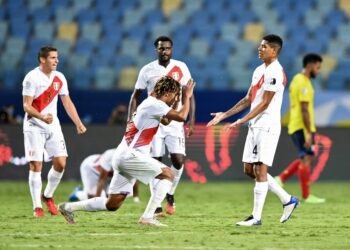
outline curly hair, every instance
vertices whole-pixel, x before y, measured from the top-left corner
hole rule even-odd
[[[165,94],[166,93],[176,93],[180,91],[181,87],[180,83],[171,77],[167,76],[163,76],[157,81],[153,91],[157,98],[159,98]]]

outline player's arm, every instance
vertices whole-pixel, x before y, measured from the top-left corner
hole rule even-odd
[[[217,124],[221,121],[245,109],[251,105],[251,100],[252,88],[250,87],[245,97],[243,98],[238,102],[230,109],[228,111],[224,112],[211,113],[212,117],[213,115],[214,117],[209,123],[208,121],[207,127],[212,126]]]
[[[194,132],[195,128],[195,109],[196,111],[195,97],[193,93],[192,96],[190,99],[190,103],[189,118],[188,129],[187,133],[187,137],[191,136]]]
[[[268,108],[269,104],[270,104],[273,97],[274,97],[275,93],[274,91],[264,91],[263,95],[262,100],[258,105],[242,118],[229,125],[227,128],[228,129],[232,128],[245,123],[254,118]]]
[[[190,107],[190,98],[192,97],[195,84],[193,80],[194,79],[190,79],[187,84],[187,86],[184,92],[183,93],[184,96],[183,101],[183,105],[179,111],[172,109],[166,114],[165,118],[170,119],[168,120],[173,120],[181,122],[185,122],[188,115]]]
[[[304,146],[307,147],[311,147],[312,145],[312,138],[311,127],[310,116],[308,106],[309,103],[304,101],[303,101],[301,102],[300,103],[301,107],[302,117],[305,129],[306,129],[307,134],[305,140],[305,142]]]
[[[76,126],[78,134],[82,134],[86,132],[87,129],[81,121],[75,106],[71,99],[69,95],[61,95],[60,97],[63,105],[68,115]]]
[[[136,111],[137,107],[139,104],[140,98],[142,93],[142,89],[134,89],[134,90],[131,96],[129,103],[128,112],[127,121],[130,121],[134,112]]]
[[[101,170],[99,178],[97,185],[96,193],[95,197],[97,197],[101,196],[101,194],[105,187],[105,185],[109,172],[105,170],[101,167]]]
[[[37,111],[32,105],[33,101],[33,97],[31,96],[25,96],[27,95],[23,96],[23,108],[24,110],[29,116],[34,117],[48,124],[51,124],[53,120],[53,117],[51,113],[44,115]]]

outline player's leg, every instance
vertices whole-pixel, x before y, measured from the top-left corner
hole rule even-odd
[[[282,171],[280,175],[276,176],[275,179],[278,183],[279,185],[283,186],[284,181],[285,182],[291,177],[298,172],[299,166],[301,162],[301,160],[299,159],[297,159],[292,162]]]
[[[52,166],[48,174],[47,180],[47,185],[42,196],[43,201],[45,202],[48,208],[49,212],[53,215],[57,215],[58,211],[53,198],[54,193],[58,186],[62,178],[66,165],[67,152],[66,147],[65,141],[61,130],[55,132],[50,135],[46,142],[45,147],[47,153],[49,158],[53,157]]]
[[[28,132],[24,132],[24,137],[25,155],[26,159],[29,163],[29,174],[28,181],[30,193],[32,198],[34,215],[36,217],[44,217],[44,212],[42,208],[41,200],[42,180],[41,176],[43,155],[44,153],[45,135],[40,133],[36,133],[31,131],[26,131]]]
[[[82,201],[77,202],[65,203],[59,205],[59,209],[61,213],[65,218],[67,222],[71,224],[75,223],[74,218],[74,211],[116,211],[123,203],[128,194],[132,192],[132,188],[135,181],[134,178],[130,180],[121,175],[115,170],[110,184],[109,190],[109,194],[108,199],[105,197],[97,197]]]
[[[171,135],[165,136],[165,144],[170,154],[172,164],[171,169],[174,175],[174,180],[171,188],[166,197],[167,202],[166,206],[166,210],[168,214],[172,215],[175,211],[175,199],[174,197],[176,189],[179,183],[184,169],[185,155],[186,155],[185,150],[185,139],[183,131],[176,131],[176,136]]]
[[[162,157],[164,156],[165,152],[165,137],[159,134],[161,133],[159,131],[153,138],[151,146],[151,156],[155,159],[161,162],[162,162]],[[151,195],[152,195],[159,181],[159,179],[155,178],[149,183],[150,191]],[[161,204],[160,204],[159,208],[158,206],[155,212],[155,215],[161,217],[166,216],[163,214],[163,210]]]

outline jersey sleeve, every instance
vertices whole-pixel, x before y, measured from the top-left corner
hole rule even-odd
[[[191,74],[186,64],[184,63],[183,62],[182,68],[183,74],[183,78],[181,80],[181,84],[182,86],[186,86],[189,79],[191,79]]]
[[[112,170],[112,159],[115,149],[109,149],[102,154],[100,159],[99,160],[99,164],[104,170],[108,172]]]
[[[171,107],[170,107],[165,103],[163,101],[157,100],[157,105],[155,105],[155,116],[160,119],[166,115],[171,109]]]
[[[67,80],[66,79],[64,75],[60,73],[58,76],[61,80],[62,82],[62,87],[59,92],[59,95],[69,95],[68,86]]]
[[[300,102],[308,102],[312,101],[312,90],[310,89],[310,85],[306,84],[306,83],[303,79],[299,78],[297,78],[299,82],[297,82],[297,86],[300,86],[297,89],[297,95],[299,99]]]
[[[265,75],[264,86],[265,87],[263,87],[265,91],[277,92],[279,89],[283,84],[283,72],[279,70],[275,69],[271,68],[273,69],[268,70]]]
[[[140,71],[135,85],[135,89],[146,89],[147,87],[146,69],[146,67],[143,67]]]
[[[23,81],[22,86],[23,86],[22,93],[23,96],[32,96],[32,98],[35,94],[35,89],[36,87],[34,82],[32,80],[31,75],[30,73],[26,75]]]

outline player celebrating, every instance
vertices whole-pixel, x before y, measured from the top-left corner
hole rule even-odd
[[[169,76],[180,82],[182,86],[186,86],[187,82],[192,77],[185,63],[177,60],[171,59],[173,42],[169,37],[161,36],[155,40],[154,45],[158,55],[158,59],[146,65],[141,69],[136,83],[135,88],[130,100],[128,118],[130,120],[133,113],[138,105],[142,91],[147,88],[148,95],[151,94],[158,79],[165,75]],[[174,193],[182,175],[185,157],[185,145],[184,126],[183,122],[172,121],[168,126],[159,125],[160,127],[152,142],[151,153],[152,157],[160,161],[165,154],[165,145],[170,154],[172,164],[171,169],[175,176],[172,187],[166,197],[167,202],[166,207],[166,212],[171,215],[175,212],[175,206]],[[191,136],[194,130],[195,118],[195,106],[194,95],[191,99],[190,112],[189,128],[186,136]],[[150,185],[151,193],[156,185],[158,180],[154,180]],[[155,214],[162,215],[162,208],[158,207]],[[181,101],[180,104],[178,108],[181,108]]]
[[[86,128],[82,123],[76,110],[75,106],[69,96],[67,81],[62,73],[56,70],[59,61],[57,49],[52,47],[42,47],[38,53],[39,66],[28,73],[25,77],[23,83],[23,107],[25,112],[25,116],[23,126],[25,153],[26,159],[29,163],[29,187],[33,203],[34,217],[44,217],[44,212],[42,208],[41,199],[46,203],[49,212],[53,215],[59,214],[57,208],[54,202],[53,195],[63,175],[66,164],[67,152],[64,138],[57,114],[57,101],[59,95],[65,109],[69,116],[76,126],[78,134],[82,134],[86,132]],[[46,151],[49,158],[52,159],[53,165],[48,174],[48,183],[42,196],[41,197],[42,183],[41,174],[44,151]]]
[[[298,157],[301,158],[292,162],[279,176],[275,177],[282,187],[284,182],[296,172],[298,172],[303,198],[306,203],[312,203],[314,204],[326,202],[324,198],[320,198],[314,195],[310,194],[310,174],[311,168],[314,158],[314,153],[312,145],[314,144],[314,138],[316,130],[314,119],[313,101],[314,99],[314,89],[310,79],[316,77],[320,71],[322,61],[322,57],[317,54],[306,54],[303,59],[303,71],[294,76],[289,88],[290,100],[290,117],[288,125],[288,132],[298,150]]]
[[[136,179],[147,184],[155,178],[160,180],[152,193],[148,204],[143,215],[140,218],[139,223],[144,225],[159,226],[166,226],[154,218],[154,213],[157,208],[165,197],[171,186],[174,177],[170,168],[149,156],[150,144],[154,136],[158,129],[160,122],[167,124],[172,120],[183,122],[185,121],[189,112],[190,100],[193,92],[194,82],[190,79],[184,92],[184,104],[179,111],[170,108],[178,102],[181,88],[179,83],[170,77],[165,76],[158,80],[151,95],[140,104],[129,123],[123,138],[116,150],[113,157],[113,165],[114,173],[110,185],[108,199],[103,197],[98,197],[83,201],[70,203],[64,203],[59,206],[60,211],[68,223],[75,223],[73,212],[81,210],[86,211],[115,211],[121,206],[128,193],[132,193],[132,187]]]
[[[250,112],[240,119],[229,125],[227,129],[230,129],[243,124],[249,121],[249,128],[243,154],[244,172],[247,175],[255,179],[254,198],[254,206],[252,214],[244,220],[237,223],[236,225],[243,226],[252,226],[261,225],[261,220],[262,212],[268,190],[274,192],[280,199],[283,205],[283,213],[280,222],[284,223],[289,219],[293,211],[299,202],[297,198],[293,197],[278,185],[274,178],[268,174],[268,167],[272,165],[274,156],[277,146],[281,128],[280,121],[280,112],[286,80],[283,69],[278,60],[279,53],[282,48],[283,42],[279,36],[271,34],[264,37],[258,49],[259,57],[264,63],[256,68],[253,74],[251,85],[245,98],[241,100],[229,110],[225,112],[211,113],[215,116],[206,126],[216,125],[222,120],[235,114],[250,106]]]

